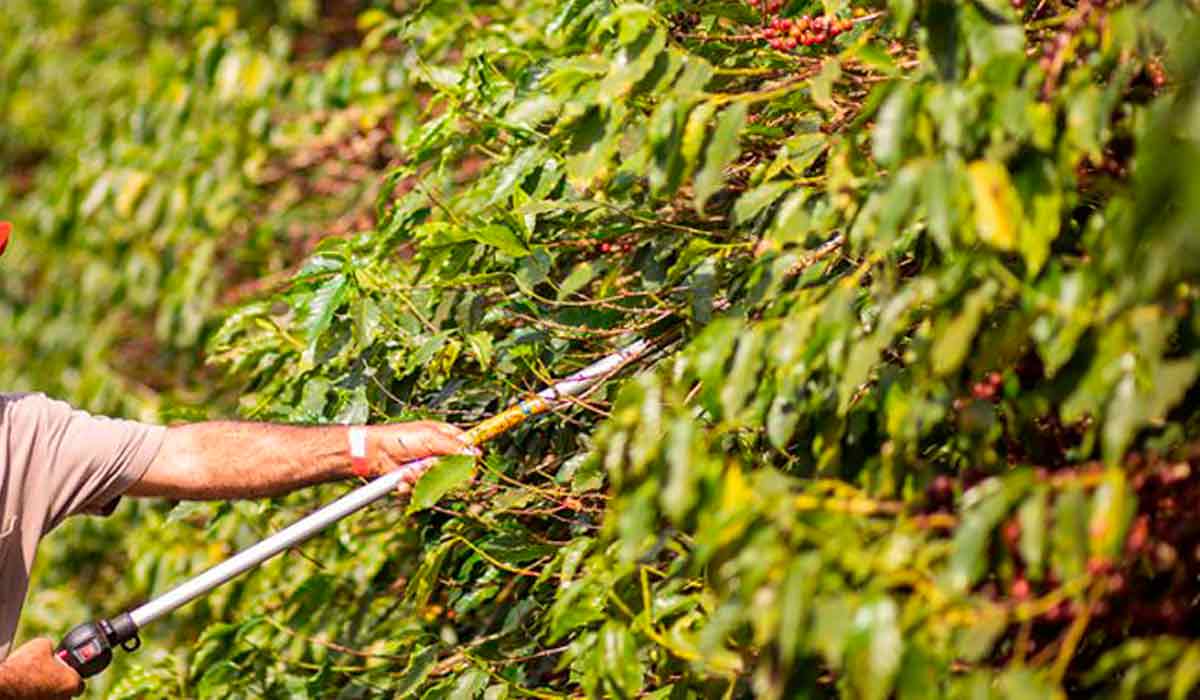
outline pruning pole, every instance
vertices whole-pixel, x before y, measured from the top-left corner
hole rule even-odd
[[[186,581],[168,592],[114,618],[79,625],[65,636],[56,651],[57,657],[85,678],[96,675],[109,666],[115,647],[134,652],[140,645],[139,630],[282,552],[307,540],[331,525],[389,495],[414,472],[426,469],[437,458],[427,458],[409,463],[354,490],[284,529]],[[644,356],[655,346],[654,342],[642,339],[567,377],[532,397],[521,401],[470,429],[465,435],[470,445],[479,445],[507,432],[533,416],[550,411],[566,399],[580,394],[606,379],[628,364]]]

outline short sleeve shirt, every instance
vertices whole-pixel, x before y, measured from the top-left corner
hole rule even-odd
[[[162,446],[165,427],[93,416],[40,394],[0,394],[0,662],[8,656],[26,593],[38,541],[66,518],[79,513],[109,513],[114,502],[142,477]]]

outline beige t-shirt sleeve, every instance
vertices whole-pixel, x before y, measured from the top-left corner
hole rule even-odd
[[[81,512],[101,512],[141,478],[161,448],[166,428],[93,416],[39,394],[0,394],[0,663],[8,655],[25,597],[39,539],[69,516]]]
[[[23,394],[0,397],[0,428],[7,453],[8,480],[11,487],[16,479],[22,519],[26,532],[34,530],[35,523],[40,521],[40,533],[44,535],[71,515],[86,512],[101,513],[142,477],[161,448],[166,429],[160,426],[94,416],[39,394]]]

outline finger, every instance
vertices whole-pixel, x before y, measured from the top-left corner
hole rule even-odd
[[[448,437],[461,440],[465,439],[466,435],[465,431],[457,427],[447,423],[434,423],[432,427],[438,432]]]
[[[461,448],[457,452],[479,456],[482,454],[478,447],[471,442],[468,432],[446,423],[438,423],[436,430],[443,436],[451,440]],[[461,449],[464,445],[467,449]]]
[[[436,459],[430,458],[425,458],[412,463],[406,468],[402,478],[409,484],[415,484],[421,477],[432,465],[436,463]]]
[[[458,444],[465,447],[465,449],[460,449],[458,453],[466,454],[478,457],[483,455],[480,448],[472,442],[468,432],[447,424],[441,424],[440,429],[442,433],[453,440]]]
[[[461,432],[451,426],[438,423],[435,427],[431,427],[425,434],[422,446],[426,450],[425,454],[438,455],[464,454],[473,456],[477,456],[478,452],[476,448],[466,443]]]

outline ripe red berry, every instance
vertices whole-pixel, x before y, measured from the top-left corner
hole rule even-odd
[[[1137,554],[1144,550],[1149,538],[1149,529],[1147,516],[1141,514],[1135,521],[1127,538],[1126,545],[1126,551],[1132,554]]]
[[[12,224],[7,221],[0,221],[0,256],[4,253],[8,245],[12,229]]]
[[[1015,518],[1011,518],[1005,522],[1002,528],[1002,536],[1005,543],[1011,551],[1016,551],[1019,546],[1021,533],[1021,528],[1019,520]]]
[[[995,387],[999,387],[1003,382],[1003,376],[998,372],[991,372],[988,376],[988,381],[991,385]]]
[[[980,382],[972,385],[971,392],[975,398],[983,400],[990,400],[995,394],[995,387],[986,383]]]
[[[1163,86],[1167,83],[1167,77],[1165,69],[1159,61],[1155,60],[1151,60],[1146,65],[1146,71],[1149,76],[1154,87],[1159,88]]]
[[[1090,557],[1087,563],[1087,570],[1089,574],[1094,577],[1098,577],[1108,574],[1112,569],[1112,563],[1107,558],[1095,555]]]
[[[1021,600],[1028,598],[1030,591],[1030,585],[1026,579],[1019,577],[1012,582],[1011,593],[1012,597]]]
[[[948,506],[952,504],[954,495],[954,481],[948,476],[943,474],[935,477],[927,487],[926,497],[932,506]]]
[[[600,249],[602,253],[608,253],[612,251],[612,247],[610,243],[606,242],[600,244]]]
[[[1110,593],[1119,593],[1125,590],[1125,577],[1119,573],[1115,573],[1108,577],[1107,584],[1107,588]]]
[[[786,49],[790,50],[794,49],[797,45],[797,39],[794,37],[788,37],[784,43]]]

